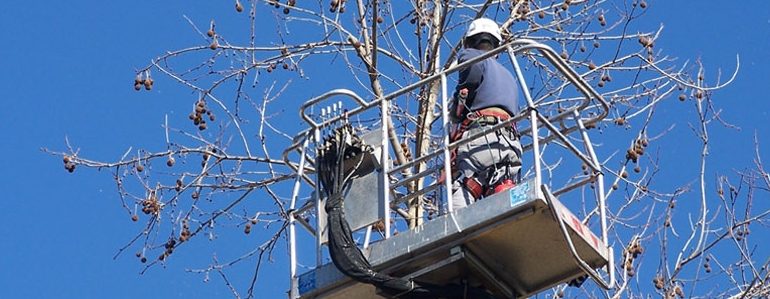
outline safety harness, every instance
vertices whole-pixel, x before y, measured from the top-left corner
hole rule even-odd
[[[450,129],[450,142],[456,141],[462,138],[463,133],[475,125],[492,125],[506,121],[511,117],[505,110],[495,107],[486,108],[475,111],[467,111],[471,104],[466,102],[468,95],[468,89],[465,88],[458,91],[452,111],[452,119],[455,120],[454,124]],[[461,181],[464,188],[468,190],[475,199],[479,199],[483,196],[486,196],[507,190],[515,186],[514,180],[509,176],[508,165],[504,165],[506,169],[505,175],[498,177],[496,181],[491,181],[486,184],[482,184],[478,179],[476,174],[467,177],[462,173],[456,180]],[[454,166],[458,149],[453,149],[451,157],[451,165]],[[515,123],[511,123],[511,129],[517,137]],[[487,176],[491,180],[495,177],[491,174]],[[491,169],[491,171],[496,171],[496,169]]]

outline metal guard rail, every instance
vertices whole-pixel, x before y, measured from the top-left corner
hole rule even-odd
[[[551,122],[570,116],[573,112],[585,109],[593,98],[603,107],[601,113],[585,122],[587,124],[594,124],[605,118],[609,112],[609,105],[598,92],[591,87],[570,67],[559,57],[553,49],[546,45],[529,39],[519,39],[510,42],[486,53],[427,77],[419,81],[398,90],[381,98],[367,102],[355,93],[347,89],[335,89],[307,101],[300,107],[300,115],[311,127],[297,134],[292,143],[282,154],[283,159],[293,171],[299,170],[290,162],[289,153],[298,149],[302,144],[302,137],[322,127],[338,122],[344,117],[353,116],[378,105],[384,100],[388,101],[418,88],[423,85],[459,70],[467,66],[498,54],[507,49],[511,55],[534,49],[538,51],[572,83],[586,97],[579,105],[564,109],[561,113],[547,119]],[[346,112],[344,116],[342,115],[317,123],[306,114],[306,109],[310,106],[333,96],[346,96],[355,100],[360,106]],[[579,129],[575,126],[566,128],[563,133],[568,134]],[[528,98],[527,105],[529,109],[537,109],[536,105]],[[525,113],[521,113],[514,119],[519,120],[524,118]],[[547,142],[556,137],[548,136],[542,142]],[[452,149],[465,143],[454,143]],[[439,153],[432,152],[426,155],[434,156]],[[521,132],[530,131],[525,128]],[[523,149],[528,149],[523,144]]]

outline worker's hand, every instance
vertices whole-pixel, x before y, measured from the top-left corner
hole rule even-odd
[[[469,92],[467,88],[462,88],[464,89],[460,89],[458,93],[459,95],[460,96],[464,98],[468,96],[468,92]]]

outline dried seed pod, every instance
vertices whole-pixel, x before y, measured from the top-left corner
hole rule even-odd
[[[138,217],[135,213],[133,216],[132,214],[131,220],[134,222],[138,221]]]
[[[214,39],[210,45],[209,46],[210,49],[212,50],[216,50],[219,46],[217,39]]]
[[[642,46],[646,47],[648,43],[648,37],[643,35],[639,37],[638,41]]]
[[[626,178],[628,177],[628,174],[625,170],[621,172],[621,177],[625,179]]]
[[[207,32],[207,36],[210,37],[214,37],[215,35],[215,30],[214,32],[213,28],[209,29]]]
[[[544,11],[540,11],[538,14],[538,16],[541,20],[542,19],[545,17],[545,13]]]
[[[632,149],[628,149],[626,154],[626,158],[627,160],[631,160],[635,161],[638,159],[638,155],[635,153],[637,152]]]
[[[137,172],[142,172],[144,170],[144,166],[140,164],[137,164],[135,168]]]
[[[597,67],[594,63],[593,61],[590,61],[588,65],[588,68],[591,70],[593,70],[597,68]]]
[[[169,156],[166,162],[167,166],[170,167],[174,166],[175,162],[175,159],[171,156]]]
[[[681,101],[685,101],[687,98],[688,97],[684,94],[680,94],[678,98]]]
[[[235,8],[238,13],[239,11],[239,13],[243,11],[243,5],[239,2],[241,1],[236,0]]]
[[[600,45],[599,41],[594,41],[593,46],[595,48],[599,48],[600,46]]]
[[[660,290],[663,289],[664,285],[664,281],[662,277],[660,276],[656,276],[652,281],[656,289]]]
[[[147,78],[146,80],[145,78],[144,85],[145,89],[149,91],[150,90],[151,90],[154,83],[154,82],[151,78]]]
[[[633,169],[635,173],[639,173],[641,170],[642,169],[638,166],[637,166]]]
[[[564,60],[568,59],[568,53],[566,51],[562,51],[560,55],[562,59],[566,59]]]
[[[646,1],[643,0],[639,2],[639,6],[643,9],[647,7],[647,5]]]
[[[384,22],[384,20],[381,16],[377,16],[376,21],[379,25],[380,24]]]
[[[674,289],[674,292],[678,297],[683,298],[684,298],[684,293],[682,289],[678,284]]]

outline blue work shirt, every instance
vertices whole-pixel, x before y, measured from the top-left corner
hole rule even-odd
[[[468,88],[469,92],[466,104],[470,103],[470,111],[475,111],[486,108],[493,107],[497,107],[507,111],[512,117],[518,113],[519,91],[519,86],[510,71],[497,62],[494,56],[483,60],[461,70],[459,74],[459,80],[456,92],[464,88]],[[465,48],[460,51],[458,57],[458,62],[461,63],[483,54],[487,51],[470,48]]]

